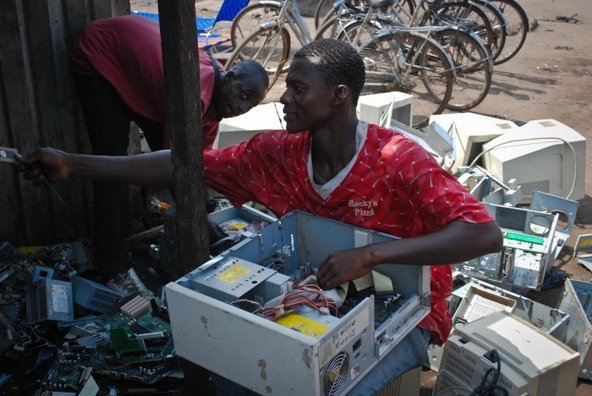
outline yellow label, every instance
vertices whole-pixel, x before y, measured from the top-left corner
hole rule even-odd
[[[216,276],[218,280],[231,283],[235,282],[252,271],[248,268],[237,264],[226,270],[220,274]]]
[[[236,220],[229,220],[221,225],[221,226],[225,232],[235,232],[243,230],[247,229],[248,223],[242,221]]]
[[[589,238],[581,238],[580,240],[579,247],[587,247],[592,246],[592,238],[588,239]]]
[[[289,313],[276,321],[281,325],[287,327],[313,337],[319,337],[325,333],[329,330],[329,326],[319,322],[313,320],[301,315],[293,313]]]

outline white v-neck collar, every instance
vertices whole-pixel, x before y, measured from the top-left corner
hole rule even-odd
[[[349,173],[357,160],[359,154],[366,140],[368,128],[368,123],[363,121],[358,121],[356,128],[355,142],[356,146],[356,152],[347,165],[335,176],[324,184],[319,184],[315,183],[313,175],[312,158],[312,146],[309,150],[307,165],[309,179],[315,192],[324,199],[327,199],[329,196],[341,183]]]

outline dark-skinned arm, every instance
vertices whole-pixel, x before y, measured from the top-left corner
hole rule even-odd
[[[74,178],[87,178],[102,181],[132,184],[149,187],[171,187],[173,171],[170,150],[165,150],[130,156],[103,156],[76,154],[67,153],[53,148],[42,148],[24,155],[17,160],[26,167],[24,177],[28,180],[38,184],[43,176],[50,181],[63,181]]]
[[[381,243],[373,244],[358,248],[336,251],[331,254],[321,265],[317,277],[319,285],[325,289],[331,289],[341,284],[360,277],[370,272],[375,265],[387,263],[394,263],[424,265],[445,264],[461,262],[470,259],[501,250],[503,241],[500,229],[495,222],[476,224],[454,221],[439,231],[418,237],[401,239]]]

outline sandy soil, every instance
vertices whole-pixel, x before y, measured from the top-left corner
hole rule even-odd
[[[592,96],[592,2],[588,0],[519,0],[529,18],[532,28],[520,53],[507,63],[495,67],[491,89],[486,99],[473,112],[512,120],[522,123],[532,120],[552,118],[566,124],[590,140],[592,136],[591,120],[592,116],[590,100]],[[592,281],[592,273],[575,262],[570,256],[577,234],[592,233],[592,161],[586,161],[586,197],[580,201],[576,227],[564,250],[564,255],[556,262],[555,267],[568,273],[572,278],[587,281]],[[196,2],[196,10],[201,17],[215,15],[220,3],[213,0],[201,0]],[[544,293],[537,293],[528,296],[551,306],[561,288],[556,288]],[[132,9],[155,11],[157,2],[153,0],[132,0]],[[429,371],[422,374],[422,395],[430,394],[435,376]],[[592,395],[592,383],[580,381],[576,396]],[[284,84],[280,80],[266,100],[271,101],[278,99]],[[592,145],[587,144],[587,157],[592,158]]]

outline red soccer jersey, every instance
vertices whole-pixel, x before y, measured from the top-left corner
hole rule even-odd
[[[78,74],[91,75],[98,73],[113,85],[124,101],[133,111],[151,120],[162,123],[164,131],[164,148],[170,148],[170,132],[166,114],[164,83],[164,74],[159,23],[143,17],[127,15],[97,20],[87,24],[73,46],[70,57],[72,70]],[[209,55],[201,50],[199,56],[202,121],[203,125],[204,147],[211,147],[218,132],[219,119],[213,107],[210,108],[214,87],[215,76]]]
[[[220,150],[205,150],[204,155],[207,181],[211,187],[225,194],[235,206],[248,201],[258,201],[280,217],[296,209],[404,238],[418,236],[434,232],[455,220],[471,223],[481,223],[494,221],[484,206],[439,165],[431,155],[413,141],[391,130],[370,125],[352,162],[340,181],[322,196],[311,181],[312,170],[309,166],[310,132],[292,134],[282,131],[275,131],[258,134],[249,141]],[[451,265],[433,265],[431,269],[431,312],[419,325],[432,331],[434,342],[442,344],[451,332],[451,317],[444,299],[451,293]]]

